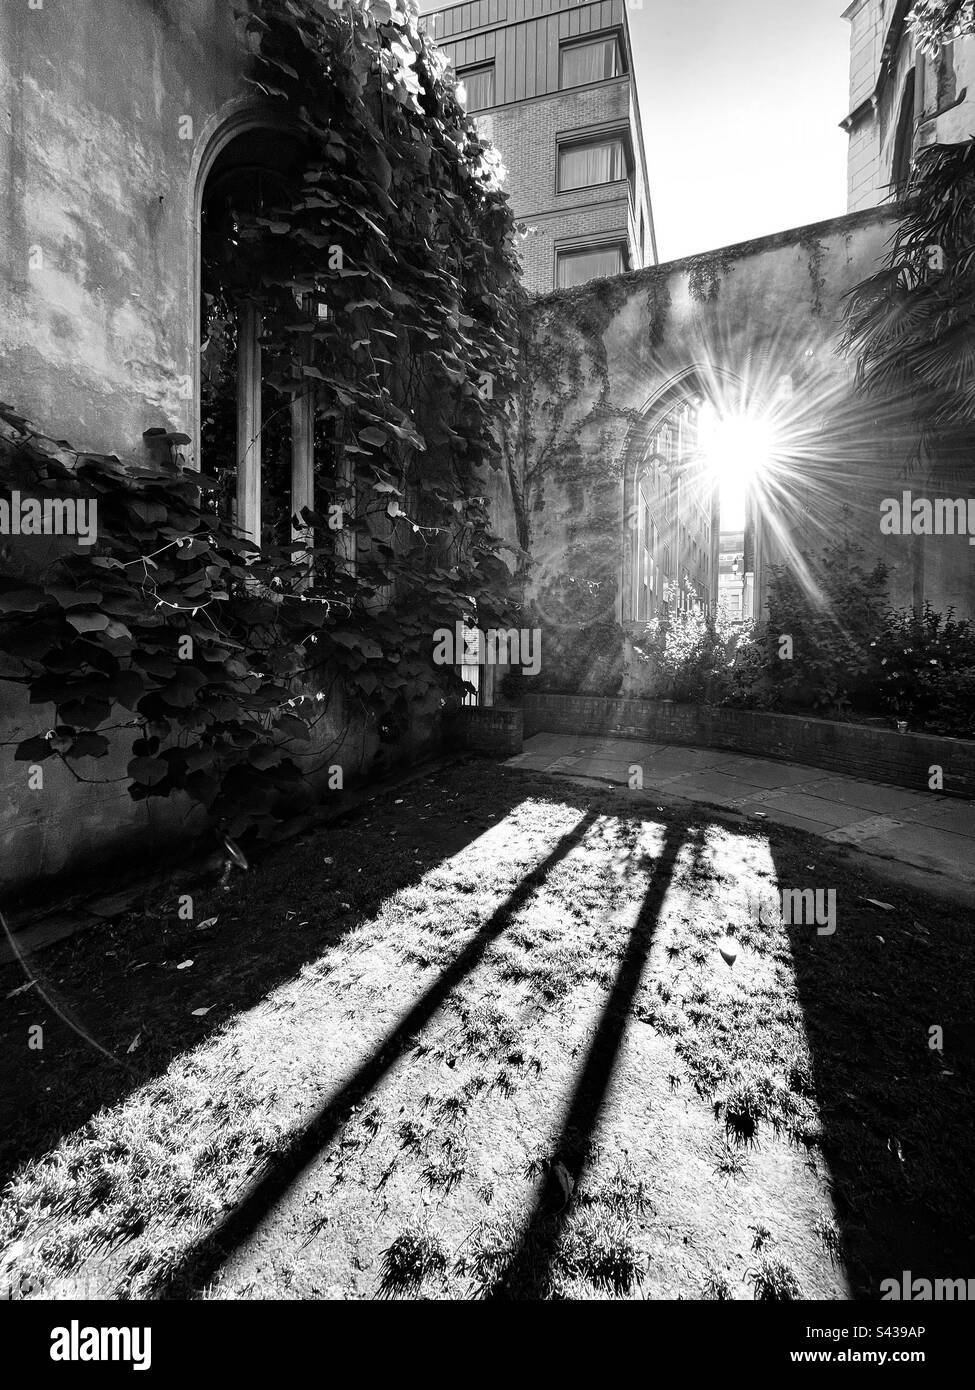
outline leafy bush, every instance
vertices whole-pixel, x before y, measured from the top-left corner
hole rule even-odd
[[[542,666],[539,678],[526,677],[525,690],[555,693],[573,693],[616,696],[621,688],[623,673],[623,631],[617,623],[597,622],[564,628],[539,619],[530,619],[538,624],[541,635]]]
[[[887,607],[888,570],[881,562],[867,569],[860,550],[848,540],[829,545],[806,581],[796,570],[785,566],[773,567],[769,582],[766,673],[772,684],[775,703],[782,707],[844,713],[869,703],[875,671],[871,645],[882,633]],[[791,639],[791,657],[780,655],[782,637]]]
[[[637,697],[648,696],[684,701],[719,701],[727,695],[731,678],[731,664],[739,642],[748,635],[749,624],[722,619],[714,620],[698,612],[668,610],[650,622],[641,634],[634,639],[634,650],[638,663],[633,673],[632,690]]]
[[[942,615],[926,605],[922,615],[888,607],[887,576],[884,566],[864,567],[858,548],[843,542],[828,549],[816,571],[817,591],[811,591],[793,571],[775,568],[769,586],[769,622],[763,631],[741,642],[724,688],[723,702],[746,707],[844,717],[883,717],[906,721],[911,728],[960,737],[975,737],[975,630],[969,622],[955,620],[953,609]],[[791,659],[781,656],[783,637],[791,638]]]
[[[914,727],[922,726],[933,732],[975,737],[975,631],[969,621],[955,621],[953,609],[942,615],[927,604],[921,617],[911,612],[889,612],[883,631],[873,648],[879,707]]]

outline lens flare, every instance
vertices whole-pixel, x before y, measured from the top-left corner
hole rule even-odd
[[[772,465],[776,452],[776,432],[769,421],[744,413],[721,416],[713,406],[704,406],[701,412],[699,427],[699,445],[703,463],[713,477],[723,485],[744,489],[764,476]]]

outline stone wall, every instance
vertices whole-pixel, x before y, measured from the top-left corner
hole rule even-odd
[[[450,748],[490,754],[502,758],[514,756],[522,752],[523,736],[523,717],[521,709],[509,709],[477,707],[464,707],[453,714],[446,723],[445,736],[446,745]]]
[[[765,490],[763,555],[756,583],[764,594],[770,564],[786,562],[811,572],[828,541],[847,535],[862,544],[866,557],[889,565],[892,603],[906,608],[927,598],[938,610],[954,607],[960,617],[975,614],[972,551],[966,535],[920,537],[881,535],[881,502],[910,486],[915,496],[960,498],[970,491],[967,478],[944,469],[937,479],[906,471],[914,437],[907,426],[856,394],[853,362],[840,348],[845,298],[882,260],[894,215],[876,209],[543,297],[532,305],[528,318],[526,445],[517,461],[533,559],[527,599],[539,617],[570,634],[594,623],[619,623],[624,616],[620,597],[628,582],[624,495],[628,451],[668,395],[686,389],[772,419],[780,458]]]
[[[144,429],[161,426],[193,433],[196,301],[197,183],[201,166],[217,129],[255,100],[242,79],[243,52],[234,39],[232,8],[225,0],[104,0],[97,4],[50,4],[38,9],[4,3],[0,53],[0,218],[0,398],[81,449],[136,455]]]

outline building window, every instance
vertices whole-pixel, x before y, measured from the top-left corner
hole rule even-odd
[[[557,288],[569,288],[582,284],[593,279],[620,274],[627,268],[625,249],[622,243],[612,243],[591,247],[583,247],[557,252]]]
[[[627,163],[623,137],[618,135],[599,139],[562,145],[559,149],[558,191],[566,191],[623,180],[627,177]]]
[[[458,91],[458,96],[467,112],[472,112],[492,107],[495,102],[495,67],[493,63],[485,65],[458,69],[457,78],[463,89],[463,94]]]
[[[614,34],[584,41],[564,44],[560,50],[560,87],[564,89],[617,77],[623,72],[618,37]]]
[[[654,595],[656,584],[656,562],[658,535],[656,526],[652,518],[650,500],[652,488],[649,470],[645,467],[638,481],[636,500],[636,536],[633,615],[637,621],[648,622],[654,615]]]

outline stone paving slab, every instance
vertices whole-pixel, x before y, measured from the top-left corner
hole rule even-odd
[[[820,824],[835,827],[852,824],[865,818],[863,810],[857,807],[832,801],[811,795],[797,793],[794,788],[763,795],[760,808],[770,813],[780,810]],[[748,803],[744,803],[743,809],[748,810]]]
[[[941,798],[936,798],[940,804],[932,806],[926,805],[922,813],[900,817],[916,824],[930,826],[953,833],[975,838],[975,806],[968,803],[947,803]]]
[[[626,754],[629,762],[638,762],[642,759],[649,759],[666,749],[669,745],[645,742],[634,739],[603,739],[586,739],[583,745],[578,746],[575,751],[581,754],[597,756],[607,756],[619,759]]]
[[[718,752],[713,766],[724,774],[738,776],[750,783],[770,789],[784,787],[806,782],[813,783],[828,774],[806,766],[781,762],[770,759],[760,759]]]
[[[682,774],[695,770],[714,767],[718,760],[713,751],[679,747],[671,745],[656,753],[643,762],[644,774],[651,772],[655,774],[666,772]],[[631,761],[640,761],[635,758]]]
[[[811,782],[802,788],[803,792],[815,797],[845,804],[878,814],[899,816],[901,812],[914,811],[919,814],[929,808],[923,793],[900,788],[860,781],[849,778],[831,778],[821,781]]]
[[[862,844],[900,828],[903,823],[890,817],[874,816],[837,829],[829,833],[826,838],[837,843]]]
[[[633,739],[563,734],[540,734],[526,741],[524,753],[506,765],[559,773],[590,786],[611,780],[625,790],[630,765],[643,768],[643,790],[628,793],[638,801],[649,802],[657,792],[663,800],[697,802],[737,813],[755,825],[778,824],[795,828],[888,862],[891,873],[920,869],[952,881],[956,892],[971,892],[975,881],[975,803],[843,776],[803,765],[716,750],[643,743]]]
[[[693,799],[712,800],[726,806],[735,806],[762,795],[762,787],[719,771],[707,770],[703,772],[696,771],[669,783],[668,787],[675,794]]]
[[[933,869],[975,884],[975,838],[952,834],[940,828],[905,824],[873,840],[870,847],[924,868]]]
[[[575,764],[573,771],[581,775],[600,777],[613,782],[626,785],[629,780],[631,766],[640,765],[634,761],[623,762],[618,758],[612,758],[604,756],[584,756],[574,760]]]

